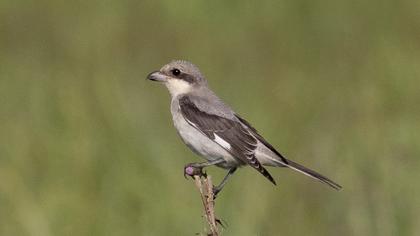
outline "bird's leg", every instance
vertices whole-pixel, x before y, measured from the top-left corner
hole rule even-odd
[[[207,175],[203,172],[203,168],[206,167],[218,164],[225,162],[225,160],[221,158],[219,159],[218,159],[206,162],[198,163],[190,163],[184,166],[184,176],[186,177],[187,175],[192,177],[195,175],[202,176],[204,176]]]
[[[217,186],[213,187],[213,195],[215,199],[217,195],[223,188],[230,176],[234,174],[234,173],[237,169],[238,168],[234,167],[230,169],[229,169],[228,173],[226,175],[223,179],[221,183]]]

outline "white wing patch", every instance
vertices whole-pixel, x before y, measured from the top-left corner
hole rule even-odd
[[[231,149],[231,145],[227,142],[221,138],[216,134],[214,134],[215,138],[214,141],[220,145],[224,148],[229,150]]]
[[[197,126],[196,124],[195,124],[189,120],[185,118],[185,119],[187,122],[189,124],[198,130],[201,131]]]

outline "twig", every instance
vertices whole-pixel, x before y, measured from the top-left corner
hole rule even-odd
[[[214,206],[215,204],[213,192],[213,186],[211,178],[211,176],[208,176],[204,175],[201,177],[198,175],[194,175],[195,184],[199,191],[201,196],[202,202],[204,207],[205,215],[206,220],[210,228],[210,233],[207,235],[212,236],[220,236],[219,231],[217,226],[217,222],[214,211]]]

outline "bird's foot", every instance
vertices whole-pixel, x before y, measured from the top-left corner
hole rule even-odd
[[[223,220],[218,218],[215,218],[216,224],[220,225],[222,228],[226,229],[227,225],[226,221]]]
[[[202,177],[206,177],[206,173],[204,172],[203,171],[203,167],[199,165],[201,164],[199,163],[190,163],[186,165],[185,164],[184,171],[184,177],[187,178],[187,176],[193,177],[196,176]]]
[[[213,192],[213,200],[215,200],[218,194],[219,192],[220,194],[221,188],[218,186],[213,186],[212,190]]]

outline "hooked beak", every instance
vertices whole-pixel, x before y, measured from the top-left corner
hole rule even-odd
[[[160,72],[158,71],[153,71],[155,72],[151,72],[147,77],[147,79],[154,81],[161,82],[166,82],[167,80],[166,76]]]

